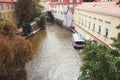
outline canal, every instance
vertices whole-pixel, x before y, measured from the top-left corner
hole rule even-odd
[[[72,32],[71,32],[66,29],[55,24],[53,24],[47,23],[46,28],[46,29],[40,31],[35,35],[31,38],[30,39],[30,40],[33,44],[34,54],[35,52],[34,58],[26,64],[26,68],[27,76],[28,80],[77,80],[78,76],[79,76],[79,72],[81,64],[81,60],[79,56],[79,51],[77,51],[73,48],[72,43]]]

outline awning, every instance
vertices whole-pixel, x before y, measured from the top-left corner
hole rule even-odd
[[[76,42],[80,42],[80,41],[84,42],[85,41],[81,34],[77,33],[74,33],[73,36],[74,41]]]

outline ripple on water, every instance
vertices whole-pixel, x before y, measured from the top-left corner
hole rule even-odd
[[[32,61],[26,64],[26,69],[28,77],[28,80],[77,80],[78,74],[79,76],[79,71],[81,63],[81,60],[79,56],[77,51],[73,49],[72,45],[71,36],[71,32],[69,32],[59,27],[55,27],[57,26],[55,24],[51,26],[47,25],[46,32],[45,32],[39,33],[39,37],[44,35],[44,37],[43,41],[41,37],[40,37],[40,41],[38,40],[37,40],[39,44],[35,52],[36,52],[36,54]],[[34,39],[35,41],[35,37],[33,37]],[[45,35],[43,34],[45,33]]]

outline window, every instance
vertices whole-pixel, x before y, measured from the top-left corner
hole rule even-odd
[[[89,23],[88,27],[90,30],[91,22],[91,16],[89,16]]]
[[[62,16],[62,12],[61,10],[61,14]]]
[[[11,8],[14,9],[15,8],[14,5],[15,4],[11,4]]]
[[[2,14],[2,19],[5,20],[6,18],[5,14],[3,12]]]
[[[87,25],[87,15],[85,15],[85,28]]]
[[[93,18],[93,26],[92,31],[96,31],[95,30],[96,18]]]
[[[7,9],[9,9],[10,8],[8,3],[7,5]]]
[[[82,26],[83,24],[83,16],[82,18]]]
[[[60,15],[60,11],[58,11],[58,15]]]
[[[84,21],[84,23],[83,23],[85,27],[85,14],[83,17]]]
[[[99,33],[100,35],[101,31],[101,26],[99,26],[98,34]]]
[[[106,21],[105,24],[105,33],[104,37],[108,38],[109,30],[109,28],[111,24],[110,22]]]
[[[84,15],[82,13],[82,26],[84,22]]]
[[[99,19],[98,22],[98,33],[101,34],[101,30],[102,24],[103,21]]]
[[[1,10],[5,9],[4,8],[3,4],[1,2]]]
[[[80,15],[81,19],[81,25],[82,23],[82,15]]]
[[[79,25],[81,22],[81,14],[79,14],[80,18],[79,16]]]
[[[106,27],[105,33],[105,37],[108,37],[108,29]]]

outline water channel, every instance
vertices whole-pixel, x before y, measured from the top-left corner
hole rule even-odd
[[[26,64],[26,68],[27,76],[28,80],[77,80],[78,76],[79,76],[79,72],[81,64],[81,60],[79,56],[79,51],[77,51],[73,48],[72,43],[72,32],[71,32],[66,29],[55,24],[53,24],[47,23],[46,28],[46,29],[40,31],[31,38],[30,37],[30,41],[33,43],[33,47],[35,54],[33,59],[27,63]]]

